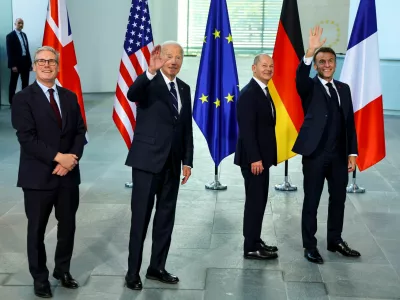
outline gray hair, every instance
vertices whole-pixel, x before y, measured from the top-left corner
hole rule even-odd
[[[183,58],[184,54],[184,50],[182,46],[177,42],[175,41],[165,41],[161,46],[161,52],[162,50],[165,46],[172,45],[179,46],[181,50],[181,54]]]
[[[259,62],[261,57],[263,56],[267,56],[269,57],[271,56],[266,53],[261,53],[255,56],[253,64],[255,65]]]
[[[59,53],[53,48],[49,46],[43,46],[39,48],[38,48],[35,53],[34,56],[34,62],[36,62],[38,53],[42,52],[43,51],[49,51],[53,53],[54,55],[55,53],[56,59],[57,64],[59,61]]]

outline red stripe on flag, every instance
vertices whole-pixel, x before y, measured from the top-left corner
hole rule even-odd
[[[51,7],[50,15],[51,17],[54,21],[57,27],[59,27],[59,23],[58,6],[58,1],[50,1],[50,9]]]
[[[132,126],[134,130],[134,124],[136,123],[135,118],[129,103],[128,102],[128,101],[118,85],[117,84],[116,92],[116,96],[120,104],[127,115],[129,120],[132,125]]]
[[[382,96],[380,96],[372,101],[354,114],[357,133],[358,147],[358,152],[357,162],[358,168],[362,171],[377,163],[384,158],[386,154],[385,147],[384,123],[383,106]]]
[[[148,47],[143,47],[142,50],[142,52],[146,60],[146,62],[149,62],[150,61],[150,57],[151,55],[149,51]]]
[[[114,109],[112,117],[116,126],[124,140],[128,148],[129,150],[131,146],[131,140],[128,132],[125,127],[125,126]]]
[[[136,74],[142,74],[144,71],[137,58],[136,55],[130,55],[129,58],[135,70]]]
[[[120,66],[120,73],[122,77],[129,88],[133,83],[133,80],[131,75],[128,71],[123,63],[121,63]]]

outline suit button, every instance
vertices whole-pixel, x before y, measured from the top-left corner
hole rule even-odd
[[[327,115],[324,116],[327,117]]]

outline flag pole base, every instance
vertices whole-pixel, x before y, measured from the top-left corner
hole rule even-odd
[[[133,186],[133,182],[132,181],[130,182],[126,182],[125,185],[126,188],[132,188]]]
[[[356,183],[355,177],[354,179],[353,177],[353,181],[346,189],[347,193],[365,193],[365,188],[359,187]]]
[[[217,174],[214,181],[210,183],[205,185],[205,188],[211,190],[226,190],[227,188],[227,186],[226,185],[222,185],[218,179],[218,178]]]
[[[280,184],[275,185],[275,190],[280,191],[297,191],[297,186],[291,184],[288,180],[288,176],[285,176],[284,178],[284,182]]]

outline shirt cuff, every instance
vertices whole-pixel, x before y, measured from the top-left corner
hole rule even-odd
[[[148,79],[151,80],[157,75],[155,74],[156,75],[151,74],[148,70],[146,70],[146,74]]]
[[[311,65],[313,58],[314,57],[305,57],[305,55],[303,60],[306,65]]]
[[[349,154],[349,156],[356,156],[357,157],[359,155],[355,154]]]
[[[192,169],[192,167],[187,165],[182,165],[188,167],[191,169]]]

